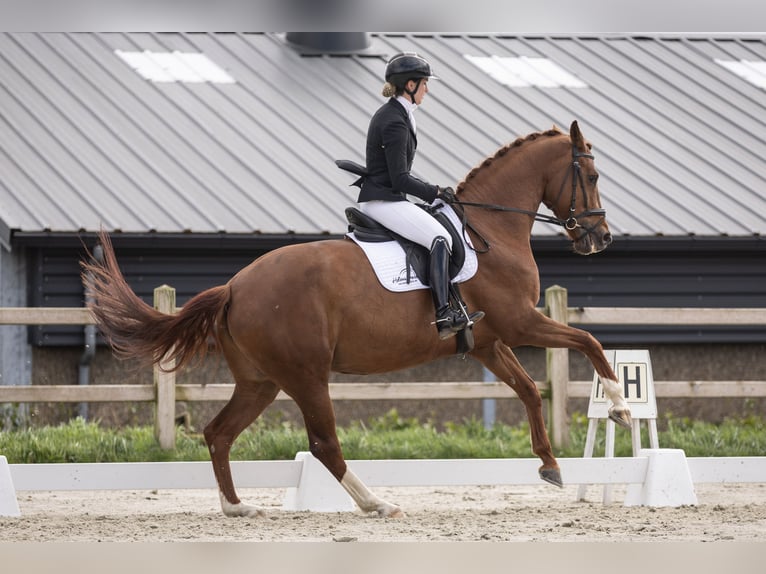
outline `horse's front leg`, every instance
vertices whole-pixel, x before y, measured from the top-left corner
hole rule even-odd
[[[501,380],[507,384],[515,391],[525,407],[530,427],[530,432],[533,452],[542,460],[543,464],[539,469],[540,478],[559,487],[563,486],[559,466],[553,454],[551,445],[546,428],[542,408],[542,399],[534,381],[525,370],[509,347],[498,340],[493,346],[475,351],[472,355],[480,361]]]
[[[623,395],[623,391],[617,380],[617,376],[607,360],[601,345],[590,333],[558,322],[537,312],[535,323],[529,326],[524,342],[538,347],[551,348],[567,348],[577,350],[587,356],[599,376],[604,388],[606,396],[612,401],[613,405],[609,410],[609,418],[624,428],[631,428],[631,413]]]

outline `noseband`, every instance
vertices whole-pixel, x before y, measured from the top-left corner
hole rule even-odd
[[[598,216],[605,217],[605,209],[601,208],[589,209],[579,158],[595,158],[592,154],[578,151],[572,144],[572,162],[570,166],[571,176],[571,199],[568,218],[564,219],[533,211],[493,204],[462,201],[456,198],[451,202],[456,205],[477,207],[488,210],[518,213],[530,215],[537,221],[558,225],[570,231],[580,227],[585,230],[585,235],[593,233],[596,226],[587,227],[579,223],[578,219],[591,216]],[[583,190],[584,208],[580,213],[575,213],[578,183]],[[486,246],[487,251],[490,244],[471,226],[467,222],[464,214],[463,219],[463,226],[471,228],[481,239]],[[556,199],[553,203],[557,203],[564,190],[567,178],[565,176]]]

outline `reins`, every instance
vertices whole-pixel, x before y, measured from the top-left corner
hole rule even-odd
[[[588,202],[585,190],[579,158],[595,158],[592,154],[578,151],[573,144],[572,148],[571,179],[571,200],[569,212],[569,216],[565,219],[533,211],[501,205],[466,201],[462,201],[455,197],[451,203],[454,206],[460,206],[477,207],[485,210],[517,213],[532,216],[535,221],[557,225],[563,227],[569,231],[582,227],[588,235],[596,228],[584,226],[577,221],[581,218],[596,215],[605,216],[605,208],[588,209]],[[480,250],[467,243],[478,253],[485,253],[491,248],[489,243],[468,221],[464,209],[460,215],[462,222],[462,231],[465,239],[466,229],[470,229],[482,242],[486,248]],[[575,215],[578,183],[583,188],[584,210]],[[557,202],[564,190],[567,178],[565,178],[555,202]]]

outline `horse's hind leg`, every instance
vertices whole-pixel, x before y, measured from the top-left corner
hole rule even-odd
[[[315,392],[310,386],[302,387],[301,396],[292,396],[303,415],[308,436],[310,452],[331,472],[353,499],[359,508],[365,512],[377,512],[379,516],[394,517],[404,516],[400,508],[375,496],[347,466],[342,453],[336,431],[334,410],[327,385]]]
[[[534,381],[525,370],[509,347],[500,341],[496,341],[493,346],[485,349],[477,349],[472,355],[480,361],[501,380],[507,384],[515,391],[525,407],[530,427],[532,450],[544,463],[539,470],[540,477],[544,480],[557,486],[563,486],[559,466],[553,454],[546,428],[542,408],[542,399]]]
[[[210,454],[215,476],[219,487],[219,493],[223,513],[227,516],[256,516],[263,513],[260,509],[242,503],[236,493],[231,473],[229,453],[232,445],[237,436],[254,421],[277,396],[279,388],[271,382],[251,382],[246,383],[237,383],[229,401],[204,430],[204,435]]]

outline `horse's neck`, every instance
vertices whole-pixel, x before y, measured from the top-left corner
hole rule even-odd
[[[461,200],[500,206],[504,208],[523,210],[533,212],[537,211],[543,201],[544,185],[542,181],[537,181],[506,179],[496,183],[490,183],[486,185],[478,185],[471,188],[466,188],[459,198]]]
[[[470,175],[461,186],[458,195],[460,201],[488,204],[535,213],[539,211],[549,183],[561,168],[561,146],[556,137],[542,137],[536,140],[524,142],[519,147],[506,150],[505,154],[498,155]],[[508,211],[469,207],[467,211],[467,219],[479,235],[492,245],[494,255],[488,258],[497,264],[499,268],[516,268],[519,264],[530,268],[534,266],[530,240],[534,223],[533,215]],[[499,245],[508,246],[508,249],[496,249]]]
[[[553,139],[541,138],[536,140],[529,141],[498,154],[468,177],[461,191],[460,199],[499,205],[532,211],[536,211],[542,203],[550,166],[555,163]]]
[[[540,208],[544,192],[544,179],[527,176],[515,180],[513,172],[509,170],[508,174],[498,173],[495,177],[483,179],[478,177],[466,185],[458,196],[460,201],[482,204],[488,206],[498,206],[509,210],[475,207],[469,207],[467,213],[468,218],[477,229],[483,229],[494,235],[502,235],[505,241],[515,241],[528,243],[534,221],[533,216],[511,211],[516,209],[534,213]]]

